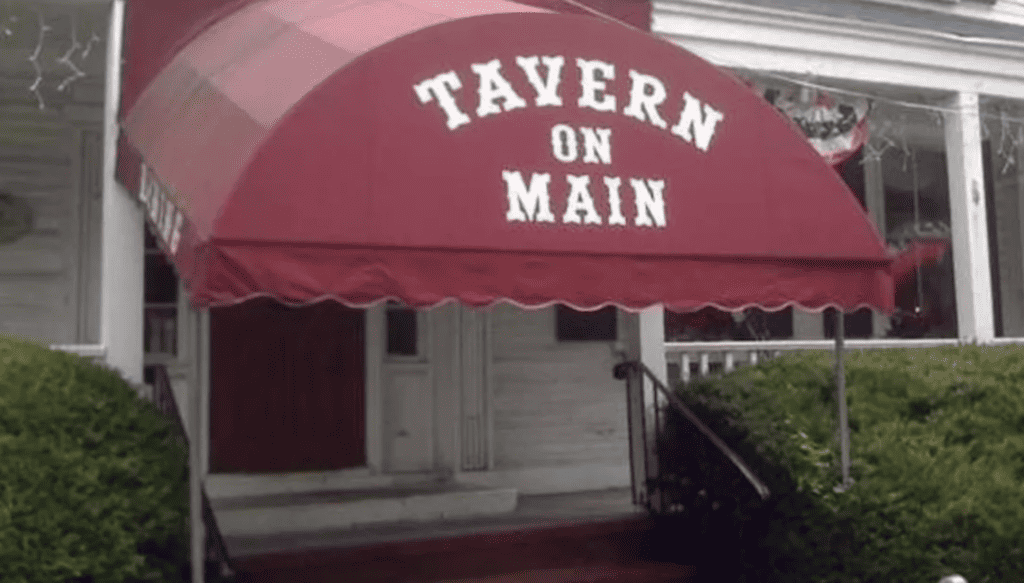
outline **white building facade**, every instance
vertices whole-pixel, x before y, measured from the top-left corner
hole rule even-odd
[[[764,0],[748,1],[689,0],[653,2],[653,32],[761,87],[768,87],[810,102],[824,95],[837,102],[869,103],[866,144],[846,163],[837,167],[888,241],[898,248],[917,238],[949,240],[952,250],[939,260],[924,260],[897,288],[897,303],[905,317],[901,322],[874,313],[847,314],[846,330],[858,346],[1017,342],[1024,334],[1024,281],[1022,277],[1022,199],[1024,187],[1021,158],[1024,86],[1024,3],[1009,0],[944,2],[917,0],[880,0],[840,2],[805,0]],[[793,313],[751,319],[759,328],[668,317],[669,361],[696,371],[732,366],[746,358],[747,339],[773,339],[772,348],[825,347],[833,326],[828,315]],[[735,349],[733,354],[720,354],[722,348]]]

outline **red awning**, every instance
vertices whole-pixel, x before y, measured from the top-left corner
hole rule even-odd
[[[893,307],[893,290],[884,243],[850,191],[788,122],[735,78],[667,42],[608,19],[551,12],[501,0],[268,0],[243,7],[201,32],[150,82],[123,119],[123,130],[142,165],[141,177],[121,167],[122,181],[139,192],[197,306],[227,305],[265,294],[293,304],[332,298],[357,307],[391,297],[420,308],[455,299],[474,306],[506,301],[533,307],[560,301],[583,309],[612,304],[634,310],[661,302],[674,309],[802,306],[807,309]]]

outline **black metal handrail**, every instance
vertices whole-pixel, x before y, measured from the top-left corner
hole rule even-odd
[[[614,373],[617,379],[626,379],[631,369],[636,371],[650,379],[654,387],[664,395],[672,406],[679,413],[689,421],[720,451],[725,455],[751,485],[763,501],[770,497],[770,491],[768,487],[754,472],[738,454],[734,451],[716,434],[693,413],[678,396],[665,385],[646,365],[639,361],[627,361],[616,365]]]
[[[149,367],[153,374],[153,385],[154,389],[153,400],[159,411],[173,421],[178,435],[187,446],[189,440],[178,405],[174,396],[166,366],[162,365],[153,365]],[[202,503],[202,513],[206,535],[206,560],[215,562],[220,568],[222,574],[228,575],[234,572],[234,566],[228,553],[219,529],[204,487],[201,493]]]

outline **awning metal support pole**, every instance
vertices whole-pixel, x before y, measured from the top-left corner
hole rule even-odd
[[[844,361],[844,343],[845,329],[844,314],[841,310],[836,312],[835,356],[836,364],[835,369],[840,431],[840,446],[842,481],[841,489],[847,489],[851,483],[850,474],[850,439],[848,419],[848,410],[846,396],[846,385]]]
[[[205,537],[203,517],[201,450],[202,441],[200,433],[201,424],[201,407],[202,401],[200,388],[198,382],[193,382],[189,392],[189,427],[191,435],[189,441],[189,494],[191,558],[192,583],[205,583]]]

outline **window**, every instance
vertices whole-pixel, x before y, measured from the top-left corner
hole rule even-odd
[[[871,309],[867,308],[863,308],[854,312],[844,314],[843,325],[844,323],[844,338],[871,338],[873,330],[873,313]],[[836,334],[836,319],[837,311],[833,308],[828,308],[824,314],[824,334],[826,338],[835,338]]]
[[[876,199],[876,206],[868,210],[874,215],[888,244],[898,250],[907,250],[914,246],[932,246],[940,250],[933,255],[923,256],[895,274],[896,312],[888,321],[887,330],[878,330],[875,335],[904,338],[927,337],[953,338],[957,336],[957,320],[952,253],[953,242],[950,235],[950,195],[948,181],[945,139],[942,116],[936,112],[889,103],[880,103],[872,113],[872,137],[865,149],[869,152],[864,168],[871,178],[868,199]]]
[[[414,309],[406,307],[396,302],[389,301],[386,308],[386,331],[387,339],[386,344],[387,354],[395,356],[419,356],[418,335],[418,312]]]
[[[178,280],[174,267],[161,250],[148,224],[145,230],[144,298],[144,351],[147,362],[164,361],[178,356]]]
[[[556,310],[556,320],[557,340],[561,342],[582,341],[617,341],[617,311],[615,307],[608,307],[593,311],[579,311],[563,305],[557,305]]]
[[[985,183],[994,324],[996,336],[1017,338],[1024,337],[1024,165],[1021,158],[1024,141],[1024,103],[1006,100],[984,99],[981,105]]]
[[[665,336],[667,341],[761,340],[792,338],[794,334],[793,317],[793,308],[787,308],[773,312],[753,308],[734,314],[709,307],[693,312],[679,313],[665,310]]]

